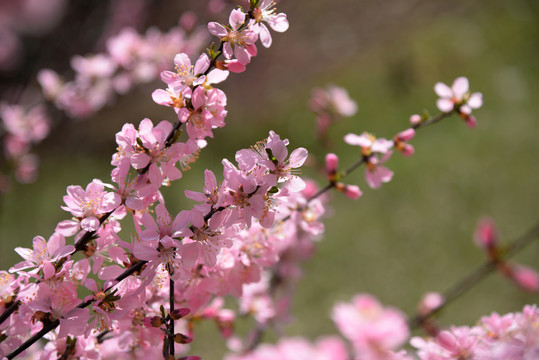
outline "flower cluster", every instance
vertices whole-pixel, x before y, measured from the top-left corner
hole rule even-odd
[[[424,360],[495,359],[520,360],[525,359],[535,359],[539,353],[539,334],[536,329],[539,324],[539,311],[536,305],[526,305],[522,312],[511,313],[500,315],[496,313],[483,317],[477,325],[472,327],[461,326],[442,331],[435,337],[429,338],[413,337],[409,343],[418,350],[414,351],[397,350],[408,340],[409,333],[402,315],[394,309],[382,307],[377,300],[367,295],[357,295],[352,304],[344,303],[338,304],[334,309],[334,318],[340,331],[353,344],[354,354],[349,354],[345,342],[338,337],[323,337],[314,344],[303,338],[282,338],[277,345],[262,344],[255,351],[242,355],[228,355],[225,360],[300,359],[324,359],[393,360],[410,360],[417,359]]]
[[[62,207],[72,218],[59,222],[48,240],[36,235],[32,248],[16,247],[15,251],[24,259],[0,275],[0,357],[13,358],[27,347],[22,341],[32,333],[31,341],[46,334],[48,341],[38,356],[42,359],[175,358],[176,353],[184,355],[194,337],[197,320],[213,320],[235,354],[227,356],[227,360],[278,359],[307,359],[410,360],[412,356],[401,348],[411,335],[406,318],[399,310],[384,306],[371,295],[361,294],[334,307],[332,317],[344,340],[336,336],[322,338],[313,345],[303,338],[283,339],[276,346],[263,345],[255,349],[262,330],[289,321],[291,298],[301,274],[301,262],[312,256],[315,241],[324,231],[325,191],[334,188],[357,200],[362,194],[358,186],[341,183],[342,178],[360,165],[365,165],[368,186],[376,189],[393,178],[393,172],[382,165],[396,149],[407,157],[415,152],[410,142],[418,128],[437,121],[455,111],[471,125],[476,123],[470,111],[482,105],[480,93],[469,94],[467,80],[459,77],[451,88],[439,83],[435,86],[441,115],[430,120],[412,115],[412,127],[396,134],[391,141],[368,133],[346,135],[344,141],[361,149],[358,162],[344,172],[338,172],[338,155],[326,155],[326,171],[329,183],[323,190],[298,176],[309,154],[304,147],[289,151],[290,142],[271,130],[266,139],[235,153],[235,162],[223,158],[221,175],[206,168],[201,191],[185,190],[185,196],[195,204],[176,213],[166,204],[161,187],[181,178],[191,162],[195,161],[215,129],[225,126],[227,95],[213,86],[226,80],[230,72],[242,72],[257,53],[256,41],[269,48],[273,40],[267,26],[280,33],[288,29],[286,14],[276,12],[271,0],[250,0],[248,11],[238,7],[230,12],[228,25],[210,22],[207,29],[220,40],[192,63],[189,51],[174,53],[175,71],[164,71],[160,60],[176,47],[187,46],[184,38],[173,31],[164,37],[150,30],[144,39],[128,29],[108,41],[108,54],[73,58],[76,81],[63,84],[51,70],[40,73],[46,92],[67,112],[76,117],[83,117],[102,107],[113,92],[125,92],[134,84],[159,75],[167,87],[153,91],[154,102],[173,108],[177,116],[176,122],[143,120],[137,126],[127,123],[116,135],[117,151],[112,157],[111,185],[95,178],[87,187],[69,186]],[[477,327],[454,327],[433,333],[433,339],[412,338],[419,359],[533,359],[539,354],[539,312],[536,306],[526,306],[522,313],[486,316]],[[23,140],[12,140],[5,151],[16,154],[17,142],[35,143],[45,137],[48,127],[39,115],[27,116],[13,108],[2,108],[6,132]],[[537,276],[503,260],[491,222],[481,224],[475,241],[488,252],[489,260],[524,288],[537,290]],[[319,130],[326,131],[332,115],[350,116],[358,107],[341,88],[329,88],[327,93],[317,92],[311,106],[322,118]],[[242,340],[234,331],[236,315],[251,315],[257,324],[250,337]],[[439,294],[430,294],[421,303],[419,314],[427,317],[445,301]],[[120,220],[129,217],[135,226],[129,242],[122,236]],[[225,308],[225,296],[238,298],[238,312]],[[182,125],[186,130],[186,139],[180,140]],[[184,356],[179,359],[198,360],[196,356]],[[73,236],[73,246],[65,239]]]
[[[536,305],[528,305],[520,312],[501,315],[496,313],[483,317],[477,326],[471,327],[452,327],[439,333],[435,338],[425,339],[416,337],[412,338],[411,343],[417,350],[418,357],[422,360],[463,359],[505,359],[509,360],[534,359],[539,353],[539,334],[537,330],[539,323],[539,311]]]
[[[181,26],[175,26],[165,33],[151,27],[144,35],[137,33],[133,28],[124,28],[116,35],[107,40],[105,52],[87,56],[76,56],[72,58],[71,65],[76,74],[74,80],[65,81],[54,71],[50,69],[42,69],[38,75],[38,79],[43,89],[45,96],[70,117],[78,119],[89,117],[106,105],[113,99],[115,94],[124,94],[136,85],[154,80],[160,72],[168,68],[169,60],[179,51],[193,53],[201,47],[206,38],[205,33],[201,29],[189,34]]]
[[[311,97],[309,103],[309,109],[316,114],[316,128],[318,135],[322,140],[326,140],[328,130],[331,124],[339,120],[340,118],[353,116],[357,111],[357,103],[351,99],[345,88],[332,85],[328,85],[324,88],[316,88],[312,90]]]
[[[24,52],[23,36],[37,36],[47,32],[58,22],[64,12],[66,0],[50,0],[46,2],[27,0],[22,0],[13,3],[3,2],[0,5],[0,37],[2,44],[0,51],[0,71],[7,71],[18,67],[22,63],[21,59]]]
[[[36,155],[30,153],[31,146],[37,144],[48,135],[50,127],[50,120],[43,106],[39,105],[35,106],[27,111],[21,106],[17,105],[9,105],[5,103],[0,103],[0,117],[1,121],[0,134],[3,132],[3,150],[7,158],[14,168],[16,179],[22,183],[27,183],[35,180],[37,171],[38,159]],[[0,173],[0,192],[6,191],[9,186],[9,181],[6,175]]]

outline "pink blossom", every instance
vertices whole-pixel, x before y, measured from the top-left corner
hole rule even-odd
[[[20,157],[17,162],[17,166],[15,170],[15,176],[17,180],[21,183],[30,183],[34,182],[37,178],[37,173],[39,162],[39,156],[32,154],[27,154]]]
[[[252,28],[257,32],[264,47],[269,48],[272,42],[271,34],[266,26],[263,22],[266,22],[274,31],[283,32],[288,29],[289,25],[286,15],[283,13],[275,14],[275,4],[273,0],[262,0],[256,8],[252,10],[256,25]]]
[[[18,263],[10,269],[10,272],[18,272],[18,271],[30,268],[36,268],[30,272],[35,275],[41,270],[43,270],[43,278],[47,279],[53,276],[56,272],[54,262],[57,260],[67,256],[76,250],[73,245],[66,245],[64,236],[58,233],[54,233],[47,242],[42,236],[36,236],[33,240],[33,248],[29,249],[20,247],[15,248],[15,250],[25,261]]]
[[[362,152],[364,156],[369,156],[373,153],[379,153],[384,154],[388,152],[394,145],[392,141],[381,138],[377,138],[371,134],[365,132],[360,135],[358,135],[351,133],[347,134],[344,138],[345,142],[351,145],[359,146],[362,148]]]
[[[370,156],[367,160],[365,174],[366,180],[368,184],[371,188],[379,188],[382,183],[387,183],[392,179],[393,175],[392,171],[385,167],[380,165],[388,160],[392,153],[391,150],[380,159],[375,155]]]
[[[166,90],[160,89],[156,89],[152,94],[152,98],[156,104],[172,107],[177,113],[181,108],[185,107],[185,101],[184,97],[185,93],[182,88],[178,89],[173,87],[169,85]]]
[[[186,211],[182,211],[178,213],[173,222],[169,213],[164,204],[160,203],[155,207],[156,220],[147,212],[142,215],[140,222],[146,229],[139,233],[141,240],[145,241],[149,244],[155,243],[157,246],[157,240],[166,236],[177,238],[181,236],[186,230],[186,228],[190,221],[190,217]]]
[[[410,334],[405,317],[400,311],[392,308],[384,308],[376,299],[369,295],[358,295],[353,298],[352,303],[338,303],[333,310],[332,317],[341,333],[351,341],[358,355],[373,353],[384,353],[395,349],[403,344]]]
[[[456,108],[459,113],[466,115],[470,115],[473,109],[481,108],[482,104],[482,94],[478,92],[472,93],[469,92],[469,83],[467,77],[460,77],[455,80],[450,88],[445,84],[440,82],[436,83],[434,89],[436,93],[441,98],[437,100],[437,106],[441,112],[449,112]]]
[[[351,99],[346,89],[342,87],[331,85],[327,85],[324,89],[320,88],[316,88],[312,90],[309,106],[312,111],[318,114],[328,113],[348,117],[353,116],[357,111],[357,103]]]
[[[33,143],[37,143],[45,138],[48,134],[50,127],[50,120],[46,113],[45,108],[41,105],[34,106],[30,110],[26,110],[22,107],[18,105],[8,105],[5,103],[0,103],[0,117],[7,132],[12,135],[20,138],[27,142]]]
[[[258,37],[257,33],[248,26],[240,30],[241,26],[245,23],[246,14],[239,9],[233,9],[229,17],[230,28],[215,22],[209,22],[208,27],[210,33],[220,38],[221,41],[224,42],[223,51],[225,58],[230,59],[234,56],[242,64],[249,64],[251,57],[256,55],[256,47],[254,44]]]
[[[192,108],[188,109],[184,107],[178,111],[178,117],[180,121],[186,123],[186,129],[189,136],[192,139],[202,140],[206,137],[213,137],[212,129],[225,126],[224,119],[227,113],[225,109],[227,99],[225,93],[218,89],[213,88],[207,91],[202,87],[198,87],[193,91],[191,99]]]
[[[28,303],[29,308],[33,311],[39,311],[50,315],[50,321],[59,320],[60,324],[59,337],[74,336],[82,335],[86,329],[89,318],[88,309],[82,309],[75,307],[79,302],[75,286],[69,282],[62,282],[53,289],[43,282],[38,285],[39,289],[36,299]]]
[[[16,289],[17,291],[19,286],[15,276],[10,274],[6,271],[1,270],[0,273],[0,311],[4,311],[6,304],[11,304],[16,298]]]
[[[148,175],[151,185],[156,189],[160,187],[165,179],[174,180],[181,178],[182,174],[180,170],[175,167],[175,164],[180,158],[191,150],[190,144],[182,143],[176,143],[167,147],[166,140],[172,129],[172,124],[167,121],[162,121],[154,127],[150,119],[143,119],[139,126],[139,136],[141,147],[138,148],[136,153],[130,159],[132,165],[136,170],[148,167]]]
[[[293,338],[287,338],[281,339],[276,345],[263,344],[253,351],[240,355],[227,355],[224,360],[317,360],[344,360],[349,359],[345,345],[339,338],[327,336],[318,340],[316,344],[311,344],[308,340],[299,337]]]
[[[413,146],[407,143],[410,140],[415,136],[415,131],[412,127],[399,133],[395,136],[393,140],[395,148],[400,151],[405,156],[409,156],[413,154],[415,150],[414,150]]]
[[[100,217],[109,212],[113,211],[120,206],[121,200],[118,194],[111,192],[105,192],[103,183],[99,179],[94,179],[84,190],[79,186],[68,186],[67,191],[68,195],[64,196],[64,201],[66,205],[60,208],[71,213],[76,219],[76,221],[67,220],[59,223],[57,227],[57,231],[64,235],[69,236],[73,235],[78,231],[79,227],[86,231],[94,231],[98,229],[100,225]]]
[[[175,88],[188,87],[192,87],[204,83],[206,77],[204,74],[210,66],[210,61],[208,57],[205,53],[199,57],[194,66],[192,65],[188,55],[184,53],[180,53],[175,56],[174,60],[176,72],[164,71],[161,74],[162,81]]]

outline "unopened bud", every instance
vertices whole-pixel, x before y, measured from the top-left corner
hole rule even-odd
[[[187,344],[192,342],[193,340],[193,339],[187,336],[180,333],[176,333],[178,334],[174,334],[174,342],[181,344]]]
[[[539,291],[539,274],[533,269],[529,267],[521,265],[517,265],[512,268],[512,272],[511,277],[523,290],[530,292],[535,292]]]
[[[414,154],[415,150],[413,146],[409,144],[404,144],[401,150],[401,152],[403,155],[404,156],[410,156]]]
[[[170,313],[170,317],[174,320],[178,320],[183,317],[190,313],[190,309],[188,308],[181,308],[175,310]]]
[[[338,191],[342,192],[348,197],[354,200],[359,199],[357,198],[361,197],[362,193],[359,187],[355,185],[348,185],[341,183],[337,183],[335,186]]]
[[[144,320],[144,325],[147,327],[159,327],[164,324],[164,322],[162,318],[158,316],[153,316],[155,317],[146,317]]]
[[[338,167],[338,158],[336,154],[330,153],[328,154],[327,154],[325,159],[326,163],[326,169],[327,173],[330,177],[330,180],[335,180],[331,178],[334,177]]]
[[[418,305],[418,312],[423,315],[423,314],[427,314],[440,306],[444,303],[444,297],[440,293],[434,292],[430,292],[425,294],[424,294],[421,300]]]
[[[422,122],[422,117],[421,116],[417,114],[414,114],[410,116],[410,122],[412,125],[416,125]]]
[[[413,128],[409,128],[401,132],[396,135],[396,138],[401,141],[408,141],[412,139],[415,135],[415,131]]]
[[[498,238],[497,232],[494,221],[489,218],[482,218],[479,222],[475,230],[474,236],[474,240],[477,246],[484,249],[492,249],[497,246]]]
[[[476,120],[475,116],[471,115],[466,115],[464,118],[465,121],[467,126],[470,128],[476,128],[477,124],[477,120]]]

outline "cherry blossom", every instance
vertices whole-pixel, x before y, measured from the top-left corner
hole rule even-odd
[[[457,77],[450,88],[445,84],[440,82],[436,83],[434,89],[436,94],[441,98],[437,100],[437,106],[440,111],[447,113],[456,110],[466,122],[469,127],[476,127],[476,121],[475,117],[471,115],[472,110],[480,108],[483,105],[482,94],[478,92],[470,93],[469,88],[469,80],[465,77]]]
[[[257,7],[252,10],[255,22],[254,30],[257,32],[263,46],[267,48],[271,46],[272,40],[271,34],[266,26],[263,22],[265,22],[275,31],[280,32],[284,32],[288,29],[289,25],[286,15],[283,13],[275,14],[275,2],[272,0],[262,0]]]
[[[33,240],[33,249],[29,249],[20,247],[15,248],[15,250],[25,261],[18,263],[10,269],[10,272],[16,272],[30,268],[35,268],[30,273],[35,274],[43,269],[44,279],[47,279],[53,276],[56,272],[54,262],[59,259],[67,256],[72,253],[75,249],[73,245],[66,245],[64,236],[58,233],[54,233],[47,242],[42,236],[36,236]]]
[[[257,33],[251,29],[249,25],[245,27],[243,26],[247,15],[239,9],[233,9],[229,17],[229,21],[230,27],[226,27],[216,22],[210,22],[208,25],[209,32],[214,35],[220,38],[221,41],[224,42],[223,49],[223,53],[226,58],[231,60],[233,56],[243,65],[250,63],[250,58],[256,55],[256,47],[254,44],[258,37]]]
[[[397,309],[383,307],[376,299],[369,295],[361,294],[354,297],[351,303],[339,303],[334,307],[332,317],[341,333],[351,341],[359,358],[372,359],[381,358],[384,353],[389,352],[396,349],[406,341],[410,333],[404,315]]]

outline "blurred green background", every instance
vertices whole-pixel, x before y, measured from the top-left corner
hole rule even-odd
[[[484,261],[484,254],[472,244],[472,235],[478,220],[486,215],[494,219],[505,243],[511,241],[539,222],[538,120],[539,106],[539,3],[533,0],[449,1],[440,0],[342,1],[314,1],[282,0],[278,9],[288,14],[290,29],[283,34],[273,33],[273,47],[262,49],[244,74],[233,74],[222,87],[229,97],[227,127],[215,131],[215,137],[186,176],[165,191],[168,206],[175,212],[190,205],[183,195],[184,189],[199,190],[203,183],[203,169],[209,168],[220,174],[222,157],[233,159],[235,151],[264,138],[271,129],[290,140],[291,148],[302,146],[310,150],[312,165],[323,160],[325,151],[315,139],[314,116],[306,107],[312,88],[330,83],[345,87],[359,106],[358,114],[335,125],[331,130],[334,148],[345,168],[360,156],[357,148],[342,143],[345,133],[369,131],[380,137],[390,137],[407,127],[409,116],[427,109],[436,114],[434,85],[438,80],[450,84],[458,76],[468,76],[472,90],[484,93],[484,108],[474,111],[479,123],[472,131],[456,116],[419,132],[412,142],[417,153],[408,159],[396,153],[386,165],[396,173],[392,181],[378,190],[368,189],[361,169],[345,180],[360,186],[365,195],[355,202],[335,192],[326,222],[326,232],[313,259],[305,264],[305,273],[293,304],[295,321],[286,328],[286,335],[316,336],[336,332],[328,314],[336,301],[348,301],[356,293],[368,292],[411,315],[423,292],[444,290]],[[94,178],[109,180],[111,154],[115,150],[114,135],[125,121],[137,124],[144,118],[174,120],[174,113],[153,103],[150,94],[160,83],[135,90],[87,122],[73,122],[58,129],[38,148],[41,159],[39,181],[29,185],[14,185],[11,192],[2,197],[0,220],[0,268],[5,269],[19,261],[13,247],[29,247],[34,235],[50,236],[57,222],[69,217],[60,208],[68,184],[86,185]],[[441,313],[441,324],[472,324],[482,316],[496,310],[501,313],[520,310],[524,304],[537,302],[537,295],[523,293],[501,276],[493,274]],[[535,241],[514,259],[530,266],[539,266],[539,245]],[[225,348],[218,339],[210,349],[206,343],[195,344],[195,353],[213,359]],[[304,169],[304,175],[324,184],[323,176],[314,169]],[[199,331],[215,331],[209,323]],[[129,227],[120,234],[129,239]]]

